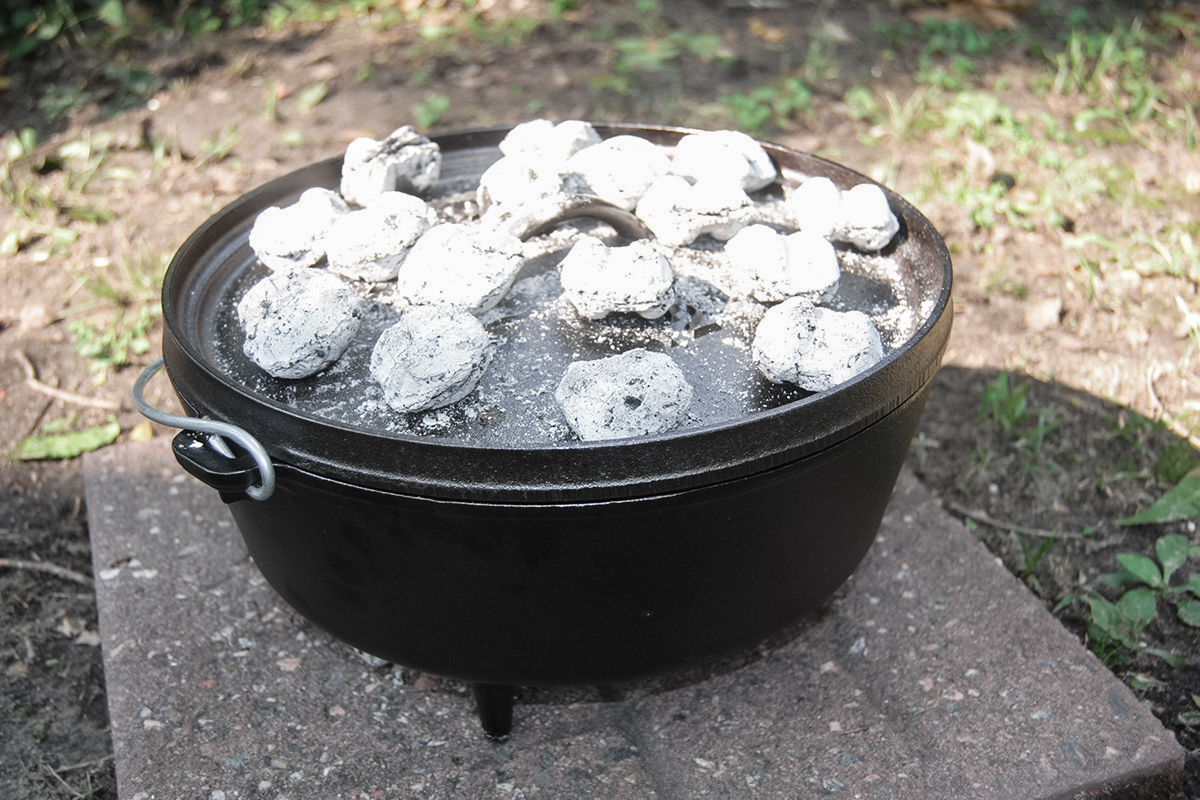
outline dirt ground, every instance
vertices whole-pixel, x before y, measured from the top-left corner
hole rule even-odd
[[[980,100],[941,80],[940,94],[929,91],[928,42],[898,36],[919,2],[661,2],[653,14],[634,2],[594,2],[553,19],[545,2],[472,3],[477,25],[464,27],[459,4],[411,2],[425,12],[393,27],[369,16],[189,35],[140,35],[103,47],[54,48],[2,68],[0,137],[33,126],[41,143],[9,172],[52,196],[22,216],[9,194],[0,217],[0,236],[19,229],[19,248],[0,258],[0,452],[8,453],[30,434],[95,426],[115,416],[123,439],[149,433],[129,400],[133,380],[160,349],[161,321],[148,326],[149,349],[99,371],[76,348],[80,339],[129,326],[135,310],[149,307],[167,258],[204,219],[245,191],[302,166],[338,154],[358,135],[379,137],[418,118],[429,131],[511,124],[535,117],[638,121],[709,128],[738,126],[737,100],[768,84],[763,137],[828,157],[885,181],[917,204],[945,236],[955,262],[954,334],[909,460],[910,468],[1081,638],[1092,642],[1084,594],[1118,595],[1096,579],[1117,569],[1117,553],[1153,554],[1158,537],[1177,532],[1197,544],[1195,517],[1161,525],[1121,526],[1116,521],[1146,507],[1199,462],[1200,420],[1200,259],[1181,235],[1172,240],[1182,271],[1146,269],[1111,245],[1124,231],[1200,231],[1200,156],[1185,135],[1134,123],[1129,136],[1090,140],[1054,136],[1088,111],[1096,97],[1042,87],[1068,69],[1029,42],[1064,43],[1070,10],[1066,3],[1044,3],[1021,17],[1021,34],[972,57],[971,85],[1030,123],[1047,143],[1035,159],[1029,141],[988,139],[1005,115],[994,113],[973,130],[929,109]],[[0,792],[5,798],[116,797],[93,593],[85,582],[92,569],[79,459],[20,461],[0,460],[0,558],[57,565],[72,575],[7,563],[0,574]],[[1200,630],[1181,623],[1163,600],[1135,652],[1105,655],[1188,751],[1189,791],[1200,797]],[[1097,20],[1163,34],[1146,61],[1168,107],[1173,92],[1197,97],[1200,43],[1161,21],[1164,9],[1192,23],[1200,19],[1192,4],[1091,4]],[[1008,430],[980,407],[1001,372],[1011,373],[1008,396],[1025,392],[1025,407]],[[781,77],[801,74],[812,93],[806,108],[788,110]],[[149,398],[165,410],[181,411],[161,377],[151,384]],[[877,100],[874,111],[851,99],[861,85]],[[89,144],[83,156],[56,157],[68,142]],[[1156,648],[1185,657],[1179,668],[1148,652]],[[717,34],[720,51],[707,52],[698,33]],[[83,160],[102,156],[80,189]],[[1096,189],[1084,180],[1094,174],[1118,176]],[[1200,557],[1179,571],[1200,573]],[[935,52],[935,65],[959,62]]]

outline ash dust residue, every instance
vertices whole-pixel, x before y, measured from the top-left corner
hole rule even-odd
[[[812,394],[795,386],[770,383],[757,372],[749,356],[755,328],[769,306],[740,297],[739,279],[724,256],[720,242],[704,236],[692,246],[669,250],[675,279],[676,302],[665,315],[652,321],[635,314],[613,313],[600,320],[582,319],[563,294],[556,268],[579,237],[589,234],[617,246],[621,241],[616,232],[602,222],[582,221],[561,226],[525,242],[526,262],[503,301],[480,317],[494,344],[493,360],[474,393],[446,407],[402,415],[387,407],[381,389],[367,377],[371,350],[380,333],[398,319],[400,313],[382,298],[388,286],[362,289],[361,330],[339,362],[320,374],[297,381],[277,380],[263,374],[241,354],[237,326],[221,311],[217,328],[226,343],[215,343],[218,364],[236,381],[257,395],[310,416],[359,429],[439,438],[486,446],[536,446],[573,439],[554,397],[555,389],[571,362],[605,358],[637,348],[671,354],[695,392],[684,428],[724,422],[799,400]],[[922,320],[905,302],[911,294],[904,274],[891,258],[839,248],[842,282],[830,306],[837,310],[859,309],[871,317],[889,351],[908,342]],[[449,205],[456,220],[470,213],[471,203],[460,199]],[[238,299],[232,294],[221,299],[222,307],[232,309]]]

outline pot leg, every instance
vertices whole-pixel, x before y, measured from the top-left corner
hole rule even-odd
[[[475,683],[473,688],[482,729],[489,738],[504,739],[511,733],[515,686],[480,683]]]

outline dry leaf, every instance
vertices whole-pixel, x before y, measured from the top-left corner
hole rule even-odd
[[[143,442],[150,441],[153,437],[153,429],[150,421],[144,421],[134,426],[129,432],[128,437],[130,441],[139,442]]]
[[[437,687],[437,682],[434,677],[425,673],[419,673],[411,683],[412,688],[419,691],[434,691]]]
[[[98,632],[90,630],[83,630],[75,639],[73,643],[93,647],[100,647],[101,641]]]
[[[754,36],[772,44],[777,44],[783,41],[787,38],[787,32],[785,29],[765,24],[761,19],[756,17],[749,20],[748,25],[749,32]]]
[[[934,20],[966,22],[984,31],[1011,30],[1020,26],[1018,15],[1028,9],[1032,4],[1026,0],[952,0],[943,8],[925,8],[909,11],[909,17],[919,23]]]
[[[282,670],[288,672],[293,672],[297,670],[301,663],[301,659],[298,657],[286,657],[277,660],[276,665]]]
[[[77,627],[72,620],[64,616],[55,628],[55,630],[65,636],[72,637],[77,635],[86,629],[83,627]]]

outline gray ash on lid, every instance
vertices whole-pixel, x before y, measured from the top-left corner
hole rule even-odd
[[[394,284],[357,285],[362,326],[343,357],[319,375],[300,381],[280,381],[244,365],[241,352],[224,356],[230,372],[253,391],[312,415],[358,428],[441,437],[484,446],[537,446],[576,439],[554,395],[558,385],[574,362],[596,361],[636,349],[668,355],[695,389],[689,413],[681,428],[729,420],[801,399],[812,392],[793,384],[776,384],[759,373],[750,354],[755,330],[772,301],[762,301],[726,252],[727,244],[704,234],[687,247],[653,246],[668,254],[674,275],[673,297],[656,320],[626,311],[613,311],[597,321],[584,318],[566,296],[557,272],[564,257],[584,237],[593,237],[612,249],[629,249],[632,243],[598,220],[579,219],[532,238],[521,247],[524,262],[495,306],[475,312],[492,340],[492,361],[472,392],[444,407],[399,413],[388,403],[382,386],[369,375],[372,350],[384,331],[398,322],[402,309],[387,302]],[[879,329],[885,351],[904,345],[930,310],[906,301],[919,295],[895,260],[904,257],[903,240],[886,255],[839,242],[835,250],[841,273],[836,294],[818,293],[822,304],[835,311],[863,310]],[[779,237],[802,226],[788,202],[799,188],[816,180],[793,172],[753,195],[755,220],[770,222]],[[425,196],[441,222],[476,223],[482,213],[474,184],[459,178],[437,184]],[[241,280],[246,287],[264,273],[252,266]],[[670,157],[672,149],[653,146]]]

